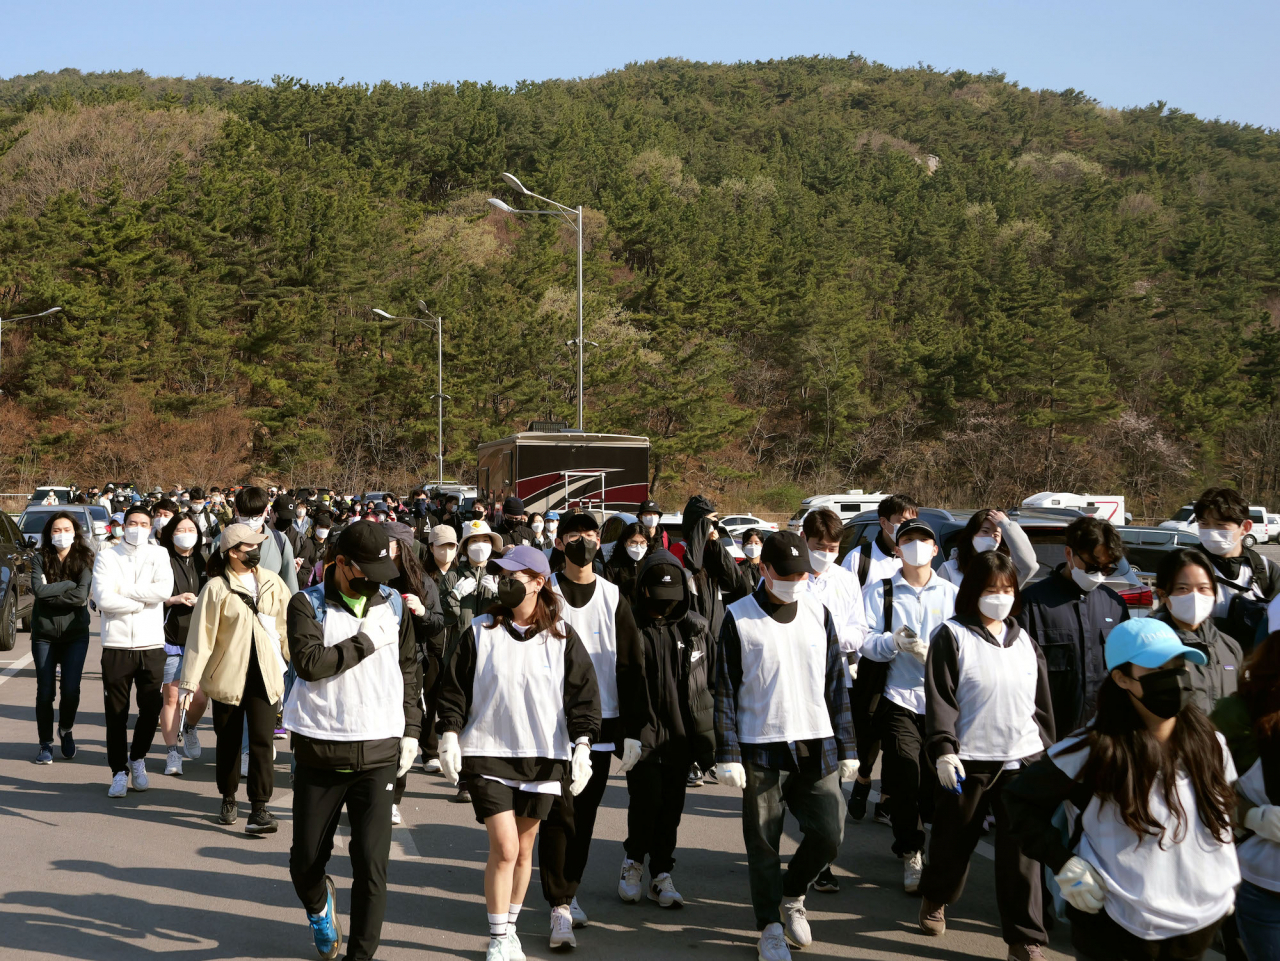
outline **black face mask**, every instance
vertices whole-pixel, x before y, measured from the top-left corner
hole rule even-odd
[[[1184,668],[1170,668],[1149,673],[1139,679],[1143,694],[1141,702],[1145,708],[1158,717],[1165,719],[1173,718],[1192,702],[1194,692],[1188,670]]]
[[[366,576],[355,577],[349,578],[348,584],[349,590],[354,593],[348,596],[370,598],[379,593],[380,588],[380,584],[369,580]]]
[[[259,565],[261,561],[261,548],[256,546],[242,555],[242,563],[249,569],[256,569]]]
[[[523,602],[527,595],[527,588],[524,582],[513,577],[503,576],[498,580],[497,597],[498,603],[502,606],[513,610]]]
[[[419,518],[425,517],[427,512],[427,506],[425,501],[419,500],[413,504],[413,515]]]
[[[676,600],[663,600],[652,598],[646,598],[646,610],[650,617],[656,619],[662,619],[668,617],[675,609],[680,602]]]
[[[564,552],[567,559],[577,567],[584,568],[590,566],[598,550],[598,544],[583,537],[565,543]]]

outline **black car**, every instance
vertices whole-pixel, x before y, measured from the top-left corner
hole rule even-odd
[[[34,549],[28,545],[16,524],[7,513],[0,512],[0,650],[13,650],[20,622],[25,626],[29,621],[33,600],[30,588],[30,578]]]

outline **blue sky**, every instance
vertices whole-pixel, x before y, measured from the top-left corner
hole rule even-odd
[[[1280,31],[1280,1],[1128,0],[1057,2],[998,0],[845,0],[630,2],[573,0],[458,2],[289,2],[230,0],[131,2],[72,2],[7,4],[0,76],[71,67],[87,70],[142,68],[155,75],[209,74],[267,81],[276,73],[314,80],[425,82],[472,79],[499,83],[595,75],[631,62],[670,56],[724,62],[852,52],[896,67],[922,62],[941,68],[983,72],[994,67],[1029,88],[1080,89],[1111,106],[1143,105],[1159,100],[1199,115],[1280,128],[1280,84],[1276,80],[1274,42]]]

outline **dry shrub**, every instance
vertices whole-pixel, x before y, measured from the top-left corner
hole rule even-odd
[[[1137,193],[1124,196],[1117,205],[1117,212],[1122,218],[1131,219],[1146,219],[1158,213],[1162,208],[1158,200],[1146,193]]]
[[[920,147],[902,139],[877,130],[859,132],[854,141],[854,149],[859,150],[866,148],[877,151],[883,148],[892,151],[904,153],[918,162],[923,162],[924,154]]]
[[[1052,182],[1067,183],[1080,181],[1088,177],[1104,176],[1104,169],[1100,164],[1066,151],[1059,151],[1051,155],[1030,151],[1010,161],[1011,165],[1017,168],[1027,168],[1040,182]]]
[[[630,169],[632,176],[643,185],[655,179],[664,182],[678,198],[686,200],[696,199],[701,189],[695,178],[683,172],[683,162],[679,158],[667,155],[655,148],[640,153],[632,162]]]
[[[90,202],[118,178],[127,198],[142,201],[154,195],[165,186],[170,164],[175,157],[189,164],[198,164],[204,151],[217,134],[226,113],[213,108],[171,110],[150,109],[131,103],[118,103],[61,111],[47,109],[29,115],[22,124],[26,132],[12,149],[0,157],[0,215],[18,209],[36,217],[51,198],[69,189]]]
[[[475,221],[466,217],[443,215],[427,216],[414,236],[413,241],[416,250],[436,261],[451,262],[470,267],[481,267],[503,254],[494,225],[489,220]]]

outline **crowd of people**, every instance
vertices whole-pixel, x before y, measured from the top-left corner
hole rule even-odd
[[[840,890],[833,871],[847,819],[887,821],[907,893],[918,895],[921,936],[943,937],[981,836],[994,831],[996,901],[1010,960],[1041,958],[1054,920],[1068,920],[1073,946],[1088,959],[1196,959],[1217,942],[1232,961],[1280,959],[1280,568],[1246,546],[1249,506],[1233,489],[1208,489],[1194,504],[1201,546],[1169,552],[1154,575],[1158,610],[1138,619],[1105,581],[1125,566],[1123,540],[1107,521],[1082,515],[1065,529],[1065,561],[1045,577],[1023,529],[998,509],[975,512],[947,554],[916,500],[897,494],[880,502],[876,535],[840,556],[846,527],[830,509],[807,513],[801,533],[747,530],[738,553],[711,500],[695,495],[684,507],[679,537],[659,526],[660,507],[650,500],[608,545],[592,512],[529,512],[516,496],[496,505],[437,490],[367,500],[316,489],[180,488],[143,494],[108,487],[85,492],[113,512],[107,543],[95,547],[70,511],[50,515],[33,569],[32,647],[37,670],[37,764],[76,756],[74,727],[93,608],[100,614],[110,798],[149,789],[146,761],[159,730],[170,777],[201,754],[200,721],[211,703],[221,823],[239,821],[239,781],[247,781],[247,834],[272,833],[275,740],[289,737],[294,805],[289,870],[321,958],[373,959],[381,939],[392,829],[412,765],[448,778],[489,837],[484,881],[490,961],[524,959],[517,930],[536,856],[553,948],[573,948],[588,917],[577,899],[610,769],[625,774],[630,805],[617,896],[676,909],[686,901],[673,878],[686,791],[711,779],[742,793],[742,826],[760,961],[783,961],[813,941],[805,897]],[[350,818],[353,883],[345,932],[326,867],[342,809]],[[800,823],[800,845],[784,867],[779,844],[787,811]],[[872,768],[881,759],[880,799],[871,808]]]

